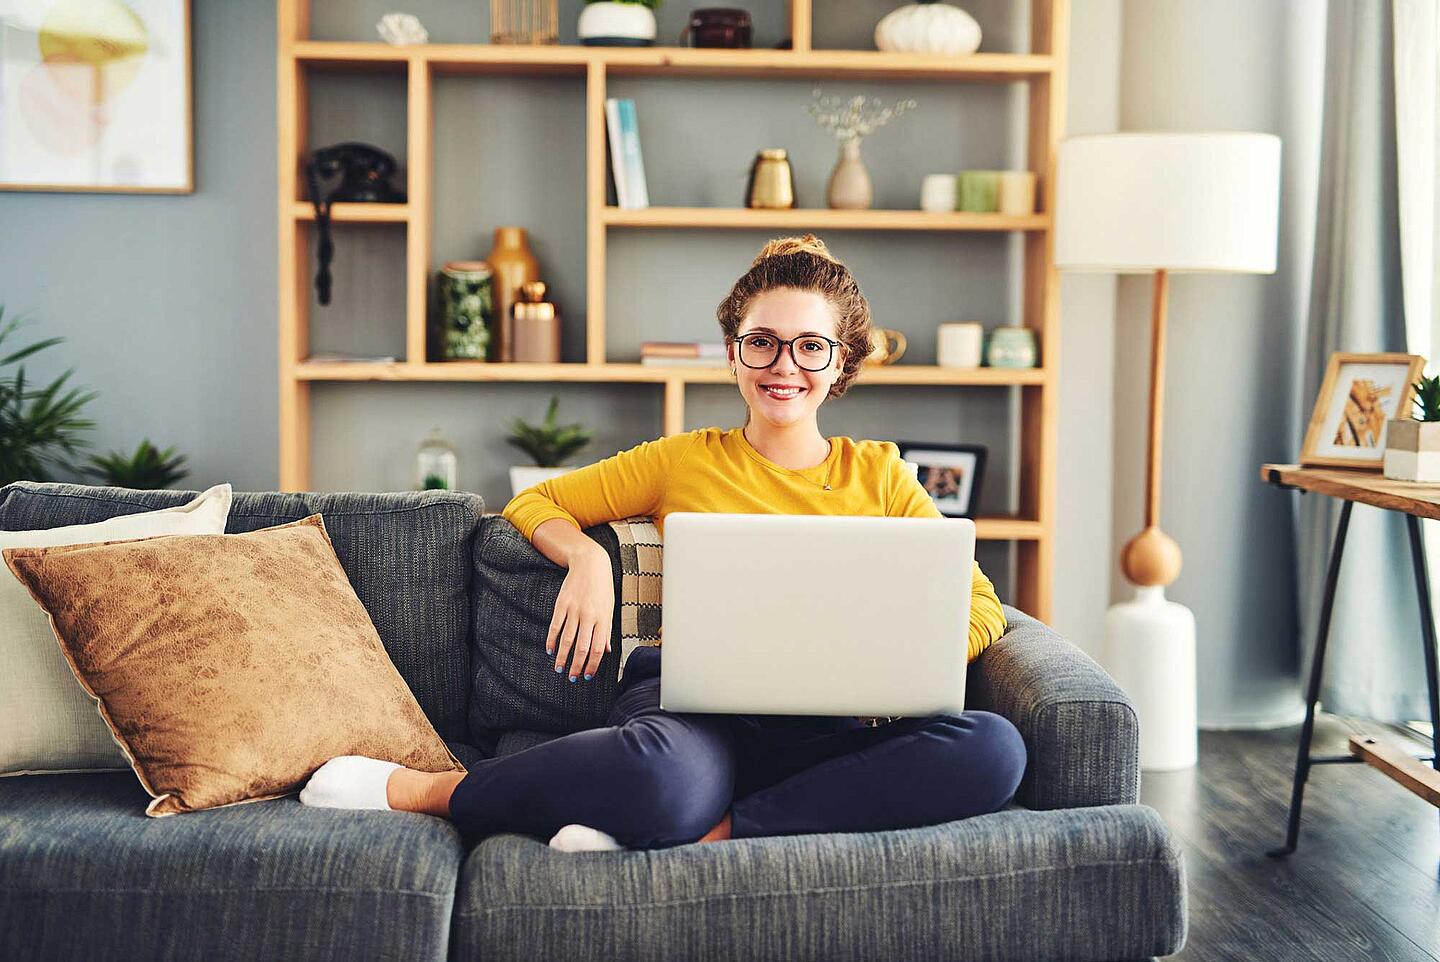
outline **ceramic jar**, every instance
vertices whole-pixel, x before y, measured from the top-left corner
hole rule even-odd
[[[1009,368],[1028,368],[1035,367],[1037,363],[1037,350],[1033,332],[1029,328],[1014,326],[999,326],[992,331],[988,343],[986,360],[989,366]]]

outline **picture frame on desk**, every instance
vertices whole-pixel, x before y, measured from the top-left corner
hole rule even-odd
[[[985,445],[910,441],[895,441],[902,460],[917,464],[916,478],[932,498],[938,510],[947,517],[973,518],[979,497],[988,450]]]
[[[1330,355],[1323,381],[1308,424],[1299,459],[1301,466],[1338,467],[1379,470],[1383,467],[1386,421],[1408,416],[1412,406],[1414,383],[1423,373],[1424,357],[1403,353],[1361,353],[1335,352]]]

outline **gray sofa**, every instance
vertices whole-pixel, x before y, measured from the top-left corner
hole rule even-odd
[[[0,778],[0,958],[9,959],[598,960],[1130,960],[1172,954],[1184,944],[1187,922],[1184,867],[1176,841],[1153,809],[1139,804],[1137,721],[1131,702],[1095,662],[1043,624],[1007,606],[1010,630],[971,666],[967,706],[1000,712],[1019,726],[1029,750],[1029,766],[1013,803],[996,813],[919,829],[747,839],[658,850],[569,854],[549,849],[546,840],[512,833],[467,840],[446,820],[418,814],[309,808],[285,798],[152,820],[142,813],[147,797],[132,772]],[[400,672],[439,731],[463,761],[525,749],[556,733],[516,730],[474,739],[467,728],[475,629],[490,613],[476,606],[478,570],[553,569],[528,596],[529,618],[546,624],[562,574],[521,537],[486,538],[493,525],[515,530],[472,494],[429,492],[385,494],[237,493],[229,530],[251,530],[322,512],[336,550]],[[180,504],[194,494],[20,482],[0,488],[0,528],[33,530]],[[614,651],[586,699],[613,693]],[[486,550],[525,553],[530,557],[486,558]],[[603,526],[586,532],[614,551]]]

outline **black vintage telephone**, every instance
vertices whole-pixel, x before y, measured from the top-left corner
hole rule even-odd
[[[320,305],[330,303],[331,283],[330,265],[334,250],[330,232],[329,206],[333,202],[404,203],[407,195],[387,182],[398,170],[394,156],[365,143],[347,142],[316,150],[306,168],[310,199],[314,205],[318,237],[318,267],[315,281]],[[341,182],[327,194],[322,197],[319,179],[332,177],[341,174]]]

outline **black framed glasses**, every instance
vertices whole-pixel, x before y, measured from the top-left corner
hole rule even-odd
[[[835,348],[839,346],[840,342],[816,334],[804,334],[788,340],[782,340],[771,334],[760,332],[751,332],[736,338],[738,358],[745,366],[758,369],[769,368],[778,358],[782,347],[788,347],[795,364],[804,371],[816,372],[826,369],[832,361]]]

